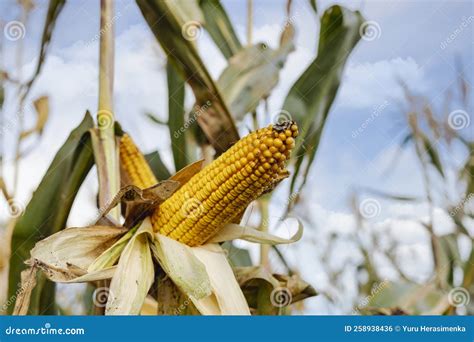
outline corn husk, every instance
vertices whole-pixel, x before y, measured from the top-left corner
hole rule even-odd
[[[153,239],[153,231],[148,218],[140,226],[137,231],[128,243],[121,254],[118,265],[110,285],[109,297],[107,302],[105,311],[106,315],[135,315],[139,314],[149,290],[154,280],[154,268],[150,248],[149,239]]]
[[[225,226],[215,235],[206,243],[217,243],[239,239],[255,243],[275,245],[292,243],[300,240],[303,234],[303,226],[301,221],[297,220],[298,224],[298,228],[296,233],[288,239],[282,238],[269,233],[247,226],[230,223]]]
[[[210,281],[205,266],[194,254],[192,248],[177,241],[160,234],[155,234],[155,242],[153,247],[153,253],[163,269],[178,287],[182,291],[191,298],[197,299],[201,299],[208,296],[212,293]]]
[[[61,231],[37,243],[31,251],[30,265],[34,264],[41,268],[49,279],[53,281],[60,282],[70,281],[78,276],[84,275],[90,264],[105,250],[116,242],[126,231],[125,229],[103,226],[94,226],[82,228],[69,228]]]
[[[210,314],[214,315],[218,314],[223,315],[250,315],[250,310],[229,263],[224,250],[217,244],[206,244],[206,245],[192,248],[194,255],[204,264],[211,283],[212,295],[200,300],[191,297],[191,299],[198,310],[203,314],[209,315]]]

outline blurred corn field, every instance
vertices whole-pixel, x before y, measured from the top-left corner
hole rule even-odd
[[[5,40],[14,41],[15,65],[7,69],[0,58],[0,185],[7,213],[0,230],[0,301],[2,314],[24,314],[221,315],[283,315],[308,313],[304,300],[321,296],[341,313],[363,314],[474,314],[471,296],[474,291],[474,256],[472,221],[474,217],[474,136],[462,130],[470,124],[472,110],[470,82],[460,69],[442,105],[436,106],[423,94],[412,91],[402,78],[398,84],[404,95],[396,122],[405,132],[399,143],[399,153],[408,150],[415,154],[418,165],[409,165],[422,173],[424,194],[421,198],[374,188],[355,188],[351,203],[356,229],[312,239],[312,250],[329,286],[310,282],[300,275],[304,266],[287,261],[287,253],[318,226],[309,208],[310,178],[328,118],[340,87],[347,60],[365,34],[366,20],[360,12],[334,4],[321,12],[316,1],[306,1],[319,31],[311,38],[319,43],[310,64],[289,88],[277,112],[269,112],[267,102],[279,82],[287,60],[296,49],[295,4],[290,0],[280,3],[285,13],[276,48],[254,38],[255,0],[240,1],[246,13],[245,41],[238,36],[233,17],[219,0],[176,0],[96,1],[101,13],[94,41],[98,42],[97,107],[84,109],[83,120],[71,132],[62,146],[55,146],[56,155],[24,207],[17,199],[21,180],[22,159],[37,148],[50,118],[50,102],[57,94],[31,95],[58,30],[68,30],[58,18],[70,2],[63,0],[38,1],[20,0],[11,3],[19,17],[12,21],[0,17],[3,34],[0,40],[0,56],[5,56]],[[167,97],[155,99],[168,105],[167,120],[153,112],[127,114],[145,117],[148,125],[167,129],[171,159],[160,149],[144,154],[128,126],[120,124],[115,114],[115,23],[123,14],[123,6],[137,9],[156,40],[156,57],[166,75]],[[427,214],[417,223],[429,239],[432,269],[421,277],[408,273],[399,252],[403,246],[390,231],[382,229],[371,220],[380,209],[380,203],[405,203],[423,207]],[[84,227],[69,227],[68,220],[75,200],[89,174],[98,177],[92,201],[96,210],[86,216],[95,218]],[[29,19],[36,6],[47,6],[34,68],[24,75],[25,33],[37,29]],[[212,77],[213,65],[205,65],[198,36],[206,34],[225,59],[226,66],[218,77]],[[349,241],[355,257],[335,267],[328,261],[332,254],[340,252],[341,241]],[[441,209],[455,225],[454,233],[441,234],[434,215]],[[71,288],[77,297],[65,303],[57,288]],[[453,163],[448,157],[453,149],[462,150],[462,163]],[[14,143],[5,143],[4,131],[15,131]],[[379,269],[378,259],[390,267],[389,277]],[[12,176],[4,174],[6,161],[14,167]],[[385,174],[399,166],[397,154]],[[156,145],[162,144],[160,137],[146,137]],[[461,253],[461,244],[471,253]],[[72,283],[86,283],[78,289]],[[250,252],[258,249],[258,259]]]

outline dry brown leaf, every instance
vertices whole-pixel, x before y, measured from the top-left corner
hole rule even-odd
[[[36,278],[37,268],[34,264],[32,267],[28,268],[21,272],[21,284],[20,289],[17,290],[17,295],[13,315],[26,315],[28,312],[31,296],[32,291],[36,285]]]
[[[179,182],[181,186],[188,182],[193,176],[202,170],[204,163],[204,159],[203,159],[190,164],[183,168],[170,178],[170,180],[177,181]]]
[[[110,211],[120,203],[124,203],[126,207],[125,214],[126,220],[123,226],[130,228],[135,225],[141,220],[150,215],[157,207],[161,203],[171,196],[180,186],[179,182],[172,180],[165,180],[149,188],[143,189],[133,185],[128,185],[120,189],[109,204],[102,210],[100,219],[104,218]]]
[[[34,133],[41,135],[49,116],[49,96],[42,96],[33,102],[37,115],[37,119],[34,127],[28,130],[21,132],[20,139],[23,139]]]

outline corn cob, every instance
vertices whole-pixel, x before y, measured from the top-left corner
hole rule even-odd
[[[298,134],[297,125],[293,122],[288,121],[283,123],[272,125],[254,132],[241,139],[223,154],[193,177],[155,210],[151,218],[152,226],[155,231],[191,246],[195,246],[203,244],[223,226],[237,216],[254,200],[271,187],[286,172],[285,163],[294,145],[294,139]],[[125,169],[130,170],[129,175],[135,185],[145,187],[154,185],[156,181],[144,158],[137,158],[137,147],[123,146],[134,144],[128,136],[121,141],[121,158]],[[132,157],[128,162],[123,159]]]
[[[243,209],[270,187],[273,183],[285,170],[285,163],[294,144],[294,139],[298,133],[297,126],[292,122],[287,122],[283,124],[271,125],[250,134],[239,141],[217,159],[202,170],[161,205],[152,216],[152,221],[154,230],[188,245],[193,246],[201,245],[213,235],[224,225],[240,214]]]
[[[150,187],[158,183],[158,182],[145,158],[128,134],[124,134],[120,141],[120,147],[119,149],[121,165],[126,174],[132,183],[134,185],[142,189]]]

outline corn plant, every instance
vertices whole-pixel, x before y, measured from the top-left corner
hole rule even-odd
[[[316,295],[314,288],[295,274],[273,274],[268,259],[269,245],[294,243],[302,237],[303,227],[298,220],[296,235],[288,239],[272,235],[267,223],[268,207],[272,189],[291,175],[290,195],[303,189],[311,165],[314,160],[325,123],[340,83],[340,77],[349,54],[360,38],[361,13],[333,5],[319,16],[320,32],[317,56],[292,87],[283,103],[280,115],[270,119],[260,109],[260,103],[270,96],[288,56],[294,51],[294,28],[291,22],[291,1],[286,5],[287,19],[281,32],[279,48],[272,49],[265,43],[252,43],[252,1],[248,6],[247,44],[241,43],[223,6],[217,0],[181,1],[137,0],[136,4],[168,59],[166,68],[169,94],[168,122],[163,123],[152,114],[147,115],[154,121],[168,126],[171,137],[175,173],[165,168],[157,151],[144,156],[128,133],[115,119],[113,105],[114,54],[113,5],[112,0],[101,0],[101,15],[98,108],[96,122],[88,112],[58,152],[21,217],[12,226],[11,249],[16,252],[10,256],[8,298],[16,298],[16,303],[7,307],[8,313],[21,314],[57,313],[54,297],[56,283],[86,283],[105,293],[92,312],[98,314],[287,314],[294,302]],[[99,180],[97,222],[87,227],[66,228],[66,221],[75,197],[89,171],[95,164]],[[216,81],[212,78],[192,39],[193,29],[207,30],[229,64]],[[19,102],[24,102],[45,60],[56,22],[66,1],[50,0],[42,36],[39,62],[33,77],[20,85]],[[261,264],[251,265],[247,252],[243,251],[245,263],[227,254],[235,238],[261,244]],[[258,199],[262,222],[257,228],[242,224],[242,216],[250,203]],[[249,134],[242,139],[236,124],[251,119],[254,126]],[[191,110],[184,106],[186,83],[191,90],[196,103]],[[40,119],[36,131],[40,132],[46,120]],[[293,201],[289,201],[287,213],[291,213]],[[189,33],[189,23],[197,24]],[[187,122],[190,128],[180,132]],[[198,153],[204,160],[195,160]]]

